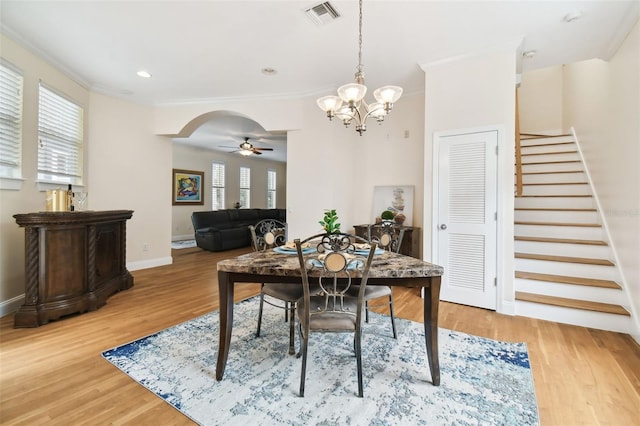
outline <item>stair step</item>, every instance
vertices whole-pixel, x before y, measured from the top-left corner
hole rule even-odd
[[[545,152],[527,153],[523,153],[522,152],[521,157],[532,156],[546,155],[557,154],[575,154],[579,152],[576,150],[572,150],[570,151],[555,151]],[[530,145],[526,147],[531,147],[531,145]]]
[[[516,198],[532,198],[537,197],[535,198],[554,197],[570,197],[574,198],[587,197],[592,197],[592,195],[588,194],[572,194],[568,195],[564,194],[536,194],[532,195],[523,195]]]
[[[581,170],[563,170],[561,171],[548,171],[528,172],[523,172],[522,175],[529,175],[548,174],[569,173],[583,173],[583,171]]]
[[[566,226],[587,227],[601,227],[601,224],[589,223],[571,223],[549,222],[535,222],[515,221],[514,224],[517,225],[523,225],[546,226]]]
[[[588,182],[541,182],[539,183],[523,183],[523,186],[531,186],[550,185],[588,185]]]
[[[533,162],[524,162],[523,161],[522,166],[533,165],[539,165],[558,164],[577,163],[581,163],[581,161],[579,160],[559,160],[557,161],[553,161]]]
[[[593,279],[587,278],[556,275],[535,273],[534,272],[516,271],[515,276],[516,278],[540,281],[587,286],[615,289],[619,290],[621,287],[616,282],[608,280]]]
[[[539,260],[560,262],[573,263],[586,264],[591,265],[614,266],[612,262],[606,259],[596,259],[575,257],[561,256],[549,255],[526,253],[515,253],[515,258],[524,259]]]
[[[516,211],[520,210],[525,211],[554,211],[577,212],[595,212],[598,210],[594,208],[538,208],[530,207],[532,208],[522,207],[516,207],[515,209]]]
[[[557,297],[553,296],[540,295],[522,292],[516,292],[515,297],[516,300],[550,305],[569,308],[586,310],[605,313],[627,316],[631,316],[629,312],[621,306],[617,305],[604,303]]]
[[[555,142],[547,143],[533,144],[529,144],[521,146],[521,149],[533,147],[547,146],[551,146],[566,145],[574,144],[576,142],[570,141],[572,142]],[[526,139],[529,140],[531,139]]]
[[[527,241],[540,242],[557,243],[576,244],[591,245],[595,245],[606,246],[608,245],[605,241],[591,240],[570,239],[566,238],[549,238],[541,237],[519,236],[515,236],[514,239],[518,241]]]

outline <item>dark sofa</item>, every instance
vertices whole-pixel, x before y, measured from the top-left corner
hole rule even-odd
[[[286,209],[254,209],[227,209],[212,211],[193,212],[191,218],[194,229],[197,246],[203,249],[215,252],[249,246],[251,245],[251,237],[248,225],[254,225],[263,219],[276,219],[286,223]]]

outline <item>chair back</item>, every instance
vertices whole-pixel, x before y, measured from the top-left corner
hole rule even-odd
[[[255,225],[249,225],[252,241],[252,245],[255,251],[260,251],[285,244],[287,242],[288,234],[288,227],[286,223],[273,219],[263,219]]]
[[[329,330],[333,328],[344,331],[340,326],[339,315],[355,316],[356,332],[359,332],[363,310],[365,290],[373,257],[376,247],[376,243],[370,243],[364,238],[344,233],[328,234],[324,233],[315,235],[304,240],[296,239],[295,243],[300,266],[303,286],[305,316],[301,325],[308,336],[310,317],[317,315],[325,315],[327,319],[324,329]],[[357,300],[347,293],[352,284],[352,277],[356,274],[361,276]],[[318,278],[319,292],[314,288],[313,298],[310,291],[309,274],[313,271],[313,278]],[[354,312],[354,301],[357,307]],[[356,247],[368,247],[364,249]]]
[[[368,227],[368,235],[369,241],[376,242],[379,247],[399,254],[405,230],[403,227],[398,227],[391,221],[382,221],[381,223],[375,224],[370,224]]]

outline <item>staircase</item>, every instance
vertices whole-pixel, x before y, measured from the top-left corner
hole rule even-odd
[[[589,327],[626,333],[631,332],[632,324],[625,293],[621,288],[619,270],[613,262],[614,256],[609,246],[577,146],[571,134],[551,137],[521,137],[522,181],[522,195],[515,198],[515,287],[516,311],[518,315]]]

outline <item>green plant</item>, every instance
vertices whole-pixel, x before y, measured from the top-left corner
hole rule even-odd
[[[381,219],[386,220],[393,220],[395,215],[394,214],[393,212],[389,210],[384,210],[381,215]]]
[[[335,209],[331,210],[325,210],[323,220],[319,221],[319,223],[327,233],[331,234],[334,233],[339,233],[341,224],[336,221],[338,221],[338,217],[337,213]]]

